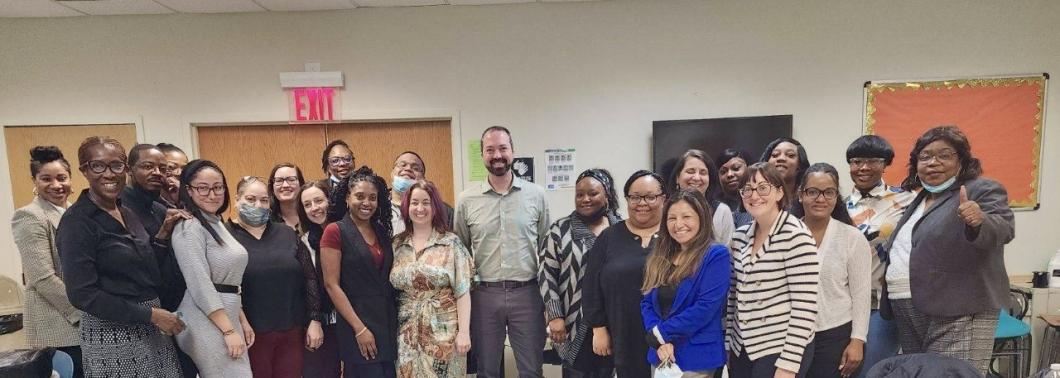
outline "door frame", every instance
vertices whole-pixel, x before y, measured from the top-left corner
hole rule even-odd
[[[352,112],[343,110],[343,119],[329,123],[403,122],[448,120],[450,124],[451,145],[453,170],[453,182],[454,196],[458,196],[464,189],[464,178],[469,176],[469,172],[465,172],[465,154],[459,110],[451,109],[425,109],[419,110],[412,109],[408,110],[389,110]],[[289,124],[288,114],[284,113],[240,113],[218,114],[191,114],[182,116],[181,124],[184,125],[185,145],[190,146],[189,157],[193,159],[199,156],[197,128],[202,127],[246,126]]]

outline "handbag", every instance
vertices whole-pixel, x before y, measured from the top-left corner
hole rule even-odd
[[[683,374],[682,370],[675,363],[669,362],[665,362],[655,367],[653,377],[656,378],[681,378]]]

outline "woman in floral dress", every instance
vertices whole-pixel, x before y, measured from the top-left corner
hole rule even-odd
[[[394,238],[394,264],[390,279],[395,289],[400,290],[398,349],[399,354],[398,375],[402,377],[464,377],[466,369],[466,354],[470,347],[470,290],[474,267],[470,255],[457,236],[448,231],[443,203],[435,186],[429,182],[418,181],[406,191],[401,208],[406,230]]]

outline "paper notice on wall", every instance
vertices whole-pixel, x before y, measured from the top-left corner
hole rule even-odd
[[[546,149],[546,159],[545,186],[547,190],[556,190],[562,188],[572,188],[577,177],[574,148],[569,148],[565,149]]]
[[[482,160],[481,147],[481,140],[477,139],[468,141],[467,151],[469,166],[469,181],[474,182],[481,182],[486,180],[487,174],[486,168]]]

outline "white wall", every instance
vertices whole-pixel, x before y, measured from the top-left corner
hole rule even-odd
[[[845,169],[844,147],[861,132],[862,84],[867,80],[932,78],[1045,72],[1060,73],[1060,1],[997,2],[759,1],[670,1],[652,0],[490,6],[371,9],[322,13],[89,17],[62,19],[0,19],[0,124],[142,119],[145,142],[167,141],[190,147],[189,122],[232,119],[270,121],[286,119],[285,96],[278,87],[278,72],[300,70],[305,62],[321,62],[324,70],[344,70],[347,86],[342,98],[346,114],[410,113],[434,109],[457,111],[463,139],[474,138],[487,126],[501,123],[513,129],[517,154],[542,157],[545,147],[577,147],[579,169],[597,165],[611,169],[622,182],[633,170],[649,166],[652,120],[783,114],[795,114],[795,136],[805,144],[813,161],[827,161]],[[1046,128],[1040,211],[1017,213],[1017,238],[1006,251],[1011,273],[1040,270],[1060,245],[1060,195],[1055,191],[1060,160],[1057,117],[1049,118]],[[0,273],[13,275],[21,271],[8,227],[0,227]],[[554,217],[573,210],[571,191],[549,194]],[[0,218],[9,219],[14,208],[8,193],[0,197]],[[9,177],[6,155],[0,154],[0,180]],[[1046,104],[1050,113],[1060,109],[1055,94]]]

